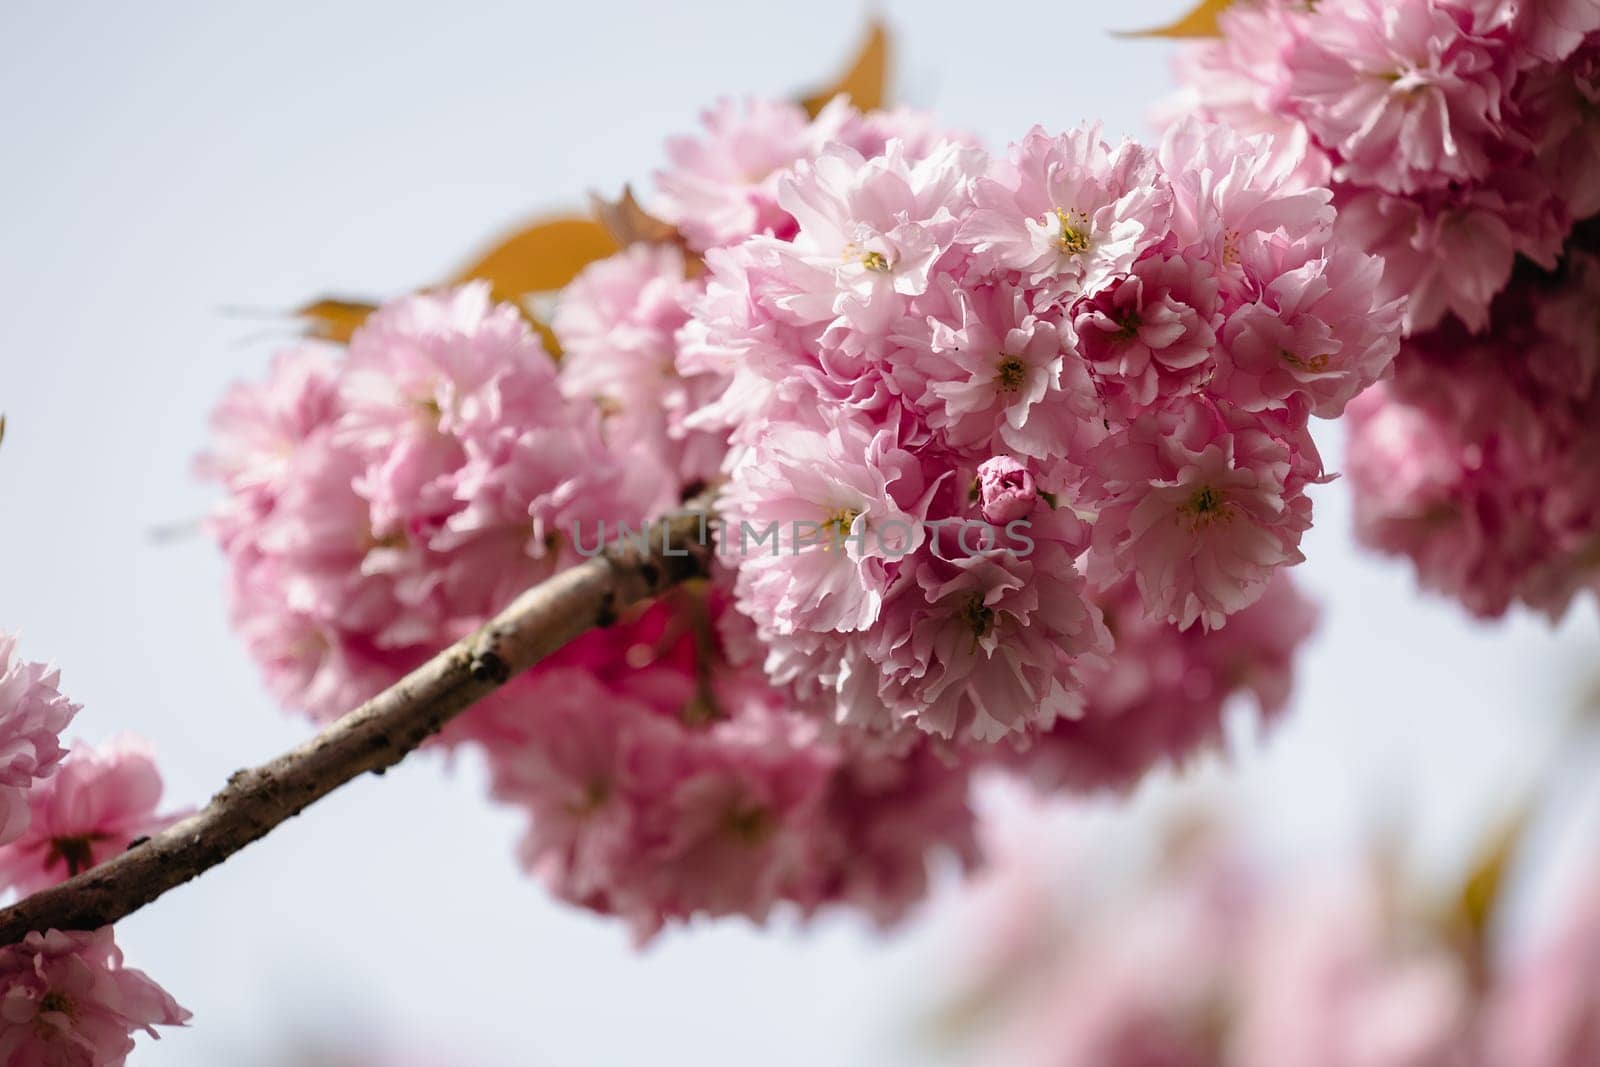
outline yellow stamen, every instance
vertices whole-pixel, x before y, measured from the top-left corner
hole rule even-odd
[[[859,510],[847,507],[841,507],[825,517],[821,528],[829,534],[829,540],[820,546],[826,551],[836,546],[850,534],[854,523],[860,514]]]
[[[726,828],[731,835],[742,843],[753,846],[764,842],[776,827],[776,821],[769,810],[759,804],[735,808],[729,812],[726,818]]]
[[[1017,392],[1025,382],[1027,369],[1022,360],[1014,356],[1003,356],[997,364],[996,382],[999,389],[1006,392]]]
[[[1237,230],[1228,230],[1224,236],[1222,256],[1224,265],[1230,267],[1239,265],[1242,258],[1240,246],[1241,236]]]
[[[1086,214],[1079,212],[1069,212],[1057,207],[1055,213],[1061,228],[1056,240],[1056,244],[1060,251],[1069,255],[1081,255],[1087,252],[1090,246],[1089,221]]]
[[[1232,519],[1233,513],[1227,502],[1225,495],[1221,491],[1209,486],[1200,486],[1181,507],[1178,519],[1181,525],[1187,517],[1188,530],[1192,533],[1218,522],[1226,522]]]
[[[580,797],[565,804],[565,810],[572,816],[583,816],[596,811],[607,803],[611,795],[611,784],[603,779],[595,779],[586,784]]]
[[[960,610],[959,616],[973,633],[975,642],[989,636],[993,631],[995,624],[995,612],[986,604],[983,594],[974,594]]]
[[[1281,354],[1285,361],[1294,366],[1309,370],[1316,373],[1320,373],[1327,370],[1332,357],[1326,354],[1320,354],[1306,359],[1302,359],[1288,350],[1282,350]]]

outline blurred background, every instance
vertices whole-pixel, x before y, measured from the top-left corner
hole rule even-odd
[[[274,707],[226,622],[220,557],[197,526],[212,496],[191,474],[210,408],[231,380],[256,376],[295,324],[274,314],[322,292],[391,296],[437,277],[513,222],[648,178],[667,135],[693,128],[699,110],[721,94],[793,95],[836,72],[874,11],[888,19],[897,51],[893,95],[999,147],[1036,123],[1055,129],[1098,117],[1112,134],[1146,134],[1145,110],[1170,89],[1170,44],[1111,35],[1173,18],[1183,0],[1125,0],[1120,4],[893,2],[732,3],[478,4],[65,5],[23,0],[0,7],[0,408],[9,418],[0,460],[0,626],[22,630],[24,655],[59,662],[88,742],[128,728],[155,742],[174,803],[199,804],[234,771],[296,742],[310,727]],[[133,1062],[254,1065],[386,1062],[501,1064],[719,1063],[926,1065],[950,1060],[930,1020],[954,987],[966,912],[954,872],[921,915],[887,934],[850,915],[756,929],[738,922],[673,931],[638,953],[621,926],[555,904],[515,866],[516,816],[486,803],[480,767],[430,757],[354,784],[216,870],[118,926],[130,963],[152,973],[196,1015],[192,1028],[140,1046]],[[1347,496],[1337,481],[1320,490],[1301,583],[1323,603],[1323,626],[1302,662],[1294,711],[1271,737],[1236,736],[1229,771],[1214,761],[1049,822],[1054,834],[1091,826],[1096,850],[1134,850],[1171,809],[1194,799],[1236,814],[1264,850],[1290,864],[1356,846],[1376,832],[1406,835],[1421,871],[1452,879],[1487,828],[1536,783],[1558,799],[1537,820],[1514,907],[1534,913],[1592,832],[1600,806],[1564,726],[1587,699],[1598,642],[1594,605],[1582,602],[1558,628],[1526,615],[1488,626],[1416,594],[1408,568],[1360,553],[1351,539]],[[999,822],[1038,817],[1012,796],[985,798]],[[1337,467],[1339,428],[1321,426],[1325,455]]]

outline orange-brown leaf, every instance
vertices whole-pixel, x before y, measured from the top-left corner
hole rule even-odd
[[[1232,5],[1233,0],[1202,0],[1193,9],[1173,22],[1156,28],[1125,33],[1121,36],[1168,38],[1192,38],[1215,37],[1220,35],[1219,16]]]
[[[1528,828],[1529,814],[1526,809],[1516,811],[1494,830],[1482,844],[1473,865],[1459,889],[1454,904],[1455,917],[1460,928],[1477,946],[1485,943],[1506,888],[1514,859]]]
[[[365,302],[331,297],[317,300],[296,309],[293,315],[308,320],[310,333],[314,336],[341,343],[347,343],[353,333],[375,309],[374,305]]]
[[[525,319],[536,334],[538,334],[545,350],[553,359],[559,362],[562,357],[562,350],[559,342],[550,326],[541,319],[532,315],[524,315]]]
[[[572,216],[538,221],[509,235],[452,278],[450,284],[480,279],[489,281],[496,299],[517,302],[528,294],[558,290],[567,284],[587,265],[618,251],[619,246],[601,223],[591,218]]]
[[[620,198],[612,202],[597,194],[590,195],[591,210],[614,240],[624,246],[638,242],[650,244],[676,242],[681,238],[675,227],[645,211],[634,196],[630,185],[625,185]]]
[[[886,103],[889,56],[889,41],[886,29],[881,21],[873,19],[863,42],[847,70],[830,84],[802,97],[801,103],[814,118],[835,95],[848,94],[853,105],[864,111],[883,107]]]

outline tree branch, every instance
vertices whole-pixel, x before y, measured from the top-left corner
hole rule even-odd
[[[325,728],[308,742],[258,767],[236,772],[205,808],[107,862],[0,910],[0,946],[21,941],[31,930],[90,930],[115,922],[216,865],[359,774],[388,769],[467,708],[589,628],[611,625],[623,608],[655,596],[688,579],[708,575],[711,551],[703,512],[687,511],[670,515],[653,525],[648,550],[629,540],[526,591],[480,630],[446,649],[388,689]]]

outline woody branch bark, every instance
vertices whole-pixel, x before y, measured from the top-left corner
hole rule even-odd
[[[626,540],[526,591],[484,627],[441,652],[394,685],[326,727],[308,742],[259,766],[237,772],[202,810],[109,861],[0,910],[0,945],[19,942],[29,931],[93,929],[115,922],[216,865],[358,775],[393,766],[467,708],[588,629],[611,624],[620,610],[708,572],[711,552],[703,512],[688,510],[655,522],[648,547]]]

